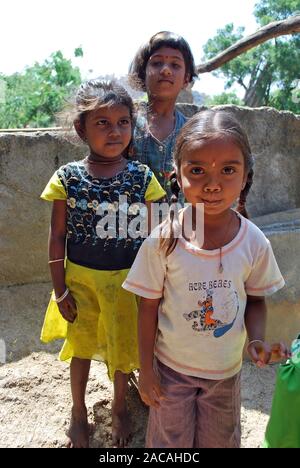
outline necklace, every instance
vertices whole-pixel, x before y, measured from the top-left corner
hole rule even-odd
[[[225,241],[229,232],[230,227],[235,217],[234,213],[233,212],[230,220],[228,223],[226,231],[222,240],[222,244],[221,247],[214,247],[219,249],[219,266],[218,270],[220,274],[223,273],[224,269],[222,261],[222,250]],[[216,246],[216,244],[210,237],[209,239],[212,245]]]
[[[88,158],[90,157],[86,157],[84,160],[84,162],[85,162],[92,165],[113,165],[119,163],[124,159],[122,155],[118,158],[118,159],[110,161],[95,161]]]

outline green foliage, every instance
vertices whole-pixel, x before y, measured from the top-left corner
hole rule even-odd
[[[82,47],[79,47],[75,49],[74,54],[75,57],[83,57],[83,51]]]
[[[224,92],[220,94],[212,97],[207,97],[205,101],[205,106],[222,105],[226,104],[243,105],[243,101],[233,92],[229,92],[229,93]]]
[[[237,57],[217,70],[213,74],[225,78],[225,89],[229,89],[235,84],[239,84],[244,90],[243,104],[253,107],[258,106],[273,106],[279,109],[290,110],[299,114],[300,110],[299,98],[294,99],[298,91],[296,87],[300,85],[300,34],[279,37],[262,44]],[[300,0],[260,0],[255,6],[254,14],[260,27],[274,21],[283,20],[296,13],[300,13]],[[234,24],[228,24],[222,29],[217,31],[217,35],[208,41],[204,47],[205,59],[211,59],[243,37],[244,28],[234,28]]]
[[[55,114],[60,111],[68,98],[73,91],[81,82],[81,75],[78,67],[73,67],[72,62],[64,57],[61,51],[54,52],[43,64],[36,63],[32,66],[27,68],[21,73],[15,73],[9,76],[0,75],[0,79],[6,83],[5,99],[0,105],[0,128],[45,127],[54,125],[55,121]],[[75,49],[75,56],[83,56],[82,48]]]
[[[254,16],[255,16],[259,25],[263,26],[271,22],[276,21],[284,20],[290,16],[300,13],[300,0],[260,0],[255,6],[254,12]]]

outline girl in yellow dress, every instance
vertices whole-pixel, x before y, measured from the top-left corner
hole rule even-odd
[[[91,80],[80,86],[76,98],[74,126],[78,135],[89,147],[89,153],[83,160],[66,164],[56,171],[40,197],[53,203],[49,241],[49,260],[54,290],[46,313],[41,339],[45,342],[60,338],[66,338],[59,359],[71,361],[71,386],[73,402],[70,426],[68,432],[70,447],[88,447],[88,424],[85,394],[91,359],[104,361],[107,366],[109,378],[114,381],[114,398],[112,406],[112,434],[114,446],[126,447],[130,433],[125,399],[128,386],[128,375],[139,366],[137,347],[137,308],[135,295],[124,290],[121,286],[143,240],[143,235],[130,235],[130,225],[133,221],[139,206],[162,198],[165,194],[150,169],[139,162],[126,159],[128,147],[132,138],[134,115],[133,103],[126,91],[116,83]]]

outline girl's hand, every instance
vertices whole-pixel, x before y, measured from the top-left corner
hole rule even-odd
[[[72,324],[75,320],[77,316],[77,309],[75,301],[70,292],[69,293],[63,301],[57,304],[61,314],[65,320],[66,320]]]
[[[153,369],[149,371],[145,372],[147,371],[140,370],[139,377],[139,392],[142,400],[146,405],[151,406],[158,409],[160,405],[159,399],[160,401],[163,397],[160,385],[159,380]]]
[[[271,348],[269,344],[261,340],[254,340],[249,342],[247,349],[249,355],[253,363],[254,362],[259,368],[265,367],[265,365],[269,363],[271,356]]]
[[[277,362],[287,358],[291,357],[291,354],[289,349],[285,343],[283,342],[278,342],[280,343],[276,343],[272,344],[271,349],[272,354],[271,355],[271,362]]]

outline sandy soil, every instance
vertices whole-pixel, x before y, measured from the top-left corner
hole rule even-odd
[[[65,439],[65,434],[68,424],[71,401],[69,385],[69,367],[64,363],[59,362],[56,354],[41,352],[36,352],[17,361],[0,366],[0,447],[64,447]],[[259,447],[262,442],[270,408],[276,370],[276,366],[270,366],[264,369],[258,369],[249,362],[245,362],[242,375],[242,447],[253,448]],[[111,447],[110,439],[112,386],[107,378],[105,366],[99,363],[93,363],[87,391],[87,403],[90,421],[95,424],[90,440],[91,447],[98,448]],[[136,389],[133,385],[130,389],[128,403],[133,416],[134,432],[130,447],[143,447],[147,413],[146,407],[140,402]]]

